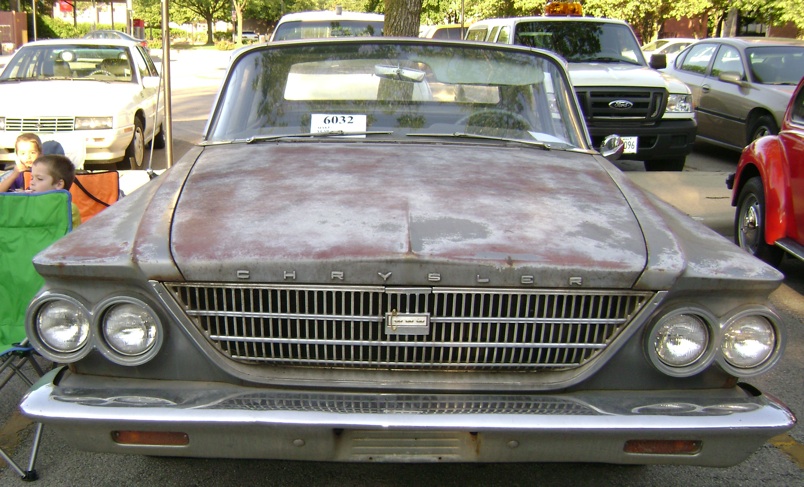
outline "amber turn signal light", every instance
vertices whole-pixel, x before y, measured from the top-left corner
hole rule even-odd
[[[189,444],[189,437],[186,433],[180,432],[135,431],[112,431],[112,440],[119,444],[130,445],[178,446],[185,446]]]

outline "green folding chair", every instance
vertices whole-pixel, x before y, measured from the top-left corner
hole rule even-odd
[[[63,236],[71,230],[71,194],[67,191],[59,190],[40,193],[0,193],[0,361],[0,394],[11,379],[18,376],[29,388],[35,382],[26,375],[24,367],[27,363],[39,377],[43,376],[43,371],[34,357],[35,352],[28,344],[25,332],[25,318],[27,306],[43,284],[43,279],[35,270],[31,260],[36,254]],[[23,469],[0,447],[0,457],[25,480],[34,480],[38,477],[34,468],[42,432],[42,423],[37,425],[27,470]]]

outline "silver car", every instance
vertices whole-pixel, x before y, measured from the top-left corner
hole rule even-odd
[[[771,438],[793,428],[796,418],[783,404],[744,382],[774,367],[785,346],[785,325],[767,302],[783,278],[778,271],[634,185],[591,144],[563,59],[546,51],[511,45],[411,38],[355,37],[266,43],[241,51],[231,64],[200,144],[162,175],[87,222],[34,259],[46,285],[27,309],[26,333],[41,355],[63,364],[35,385],[20,408],[80,449],[146,455],[380,462],[547,462],[671,463],[722,466],[740,462]],[[604,145],[611,158],[624,149],[615,136]]]
[[[698,41],[679,54],[674,63],[664,70],[687,83],[692,92],[698,126],[697,139],[732,149],[741,150],[752,141],[764,135],[777,134],[787,106],[795,87],[804,74],[804,41],[792,39],[747,37],[743,38],[715,38]]]

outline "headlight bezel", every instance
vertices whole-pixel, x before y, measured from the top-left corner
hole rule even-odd
[[[141,365],[151,360],[160,351],[164,338],[164,327],[155,308],[142,299],[128,295],[120,295],[107,298],[98,303],[96,317],[93,323],[93,331],[96,338],[95,346],[108,360],[121,365],[132,366]],[[117,307],[124,305],[132,305],[142,309],[154,320],[155,334],[153,342],[141,352],[132,354],[121,351],[110,342],[107,330],[107,319],[110,313]]]
[[[35,346],[42,356],[53,362],[64,363],[69,363],[77,361],[85,357],[92,349],[92,314],[89,307],[84,301],[73,295],[65,293],[44,293],[33,300],[26,313],[26,334],[30,342]],[[40,314],[47,305],[61,301],[68,303],[76,307],[83,315],[89,326],[87,337],[79,347],[71,351],[61,351],[55,348],[43,338],[40,326]]]
[[[661,312],[651,323],[647,329],[645,341],[645,350],[652,365],[665,374],[672,377],[687,377],[695,375],[706,369],[714,362],[716,353],[719,348],[719,322],[716,316],[708,310],[701,307],[683,306]],[[673,365],[662,359],[656,348],[659,330],[669,321],[684,314],[695,317],[703,325],[706,336],[706,342],[703,346],[701,352],[696,358],[686,365]]]
[[[781,324],[781,319],[771,310],[767,308],[748,307],[741,309],[730,315],[728,319],[724,321],[721,334],[725,337],[731,327],[744,318],[751,316],[758,316],[767,320],[771,327],[774,337],[774,344],[768,356],[761,362],[754,366],[748,367],[741,367],[731,364],[724,353],[723,348],[726,344],[725,339],[720,342],[717,364],[726,372],[737,377],[751,377],[762,374],[770,369],[777,363],[781,356],[786,341],[785,338],[784,328]]]

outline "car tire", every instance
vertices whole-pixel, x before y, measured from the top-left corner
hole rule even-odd
[[[163,126],[160,125],[157,133],[152,140],[153,148],[158,149],[165,149],[166,143],[165,134]]]
[[[126,150],[123,162],[123,166],[128,162],[130,165],[130,169],[138,169],[142,168],[145,154],[145,141],[142,121],[135,117],[134,124],[134,130],[131,142],[130,143]]]
[[[776,135],[778,132],[778,127],[772,116],[767,114],[764,114],[754,118],[748,129],[748,144],[763,136],[770,135]]]
[[[644,161],[644,166],[646,171],[683,171],[687,157],[680,157],[680,158],[649,160]]]
[[[768,245],[765,240],[765,197],[761,177],[753,177],[746,182],[739,194],[734,226],[735,242],[745,251],[773,266],[778,266],[783,256],[783,250],[773,245]]]

